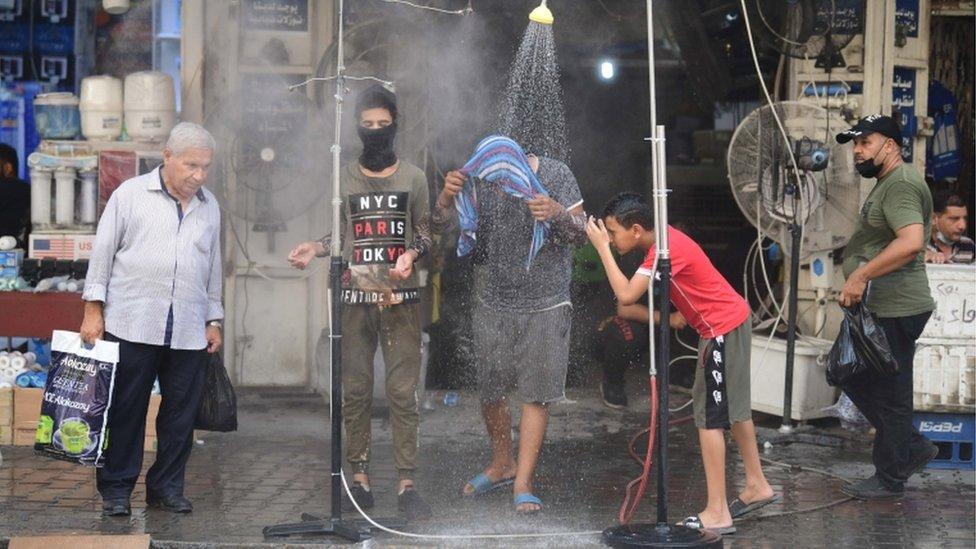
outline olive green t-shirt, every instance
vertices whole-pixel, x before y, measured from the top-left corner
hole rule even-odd
[[[383,178],[369,177],[360,171],[358,163],[349,163],[342,172],[341,190],[343,203],[342,216],[343,236],[342,241],[343,255],[349,262],[349,269],[344,275],[342,295],[343,304],[373,304],[392,299],[397,302],[412,303],[419,301],[418,281],[416,267],[407,280],[400,282],[391,281],[389,271],[401,254],[417,245],[418,236],[429,239],[429,199],[426,175],[417,167],[402,160],[399,167],[392,175]]]
[[[912,224],[923,224],[925,236],[931,234],[931,215],[933,203],[930,191],[919,173],[909,165],[903,164],[879,180],[869,194],[861,208],[853,234],[844,252],[843,272],[846,278],[861,265],[873,259],[896,237],[896,230]],[[867,305],[870,310],[882,318],[911,316],[934,310],[935,304],[930,292],[924,261],[924,249],[915,258],[897,270],[871,281]]]

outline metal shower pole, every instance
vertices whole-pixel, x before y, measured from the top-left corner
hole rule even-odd
[[[330,258],[329,291],[331,367],[330,416],[331,424],[330,517],[325,519],[309,514],[302,514],[302,522],[264,527],[263,534],[267,537],[283,537],[295,535],[334,535],[356,543],[369,538],[373,525],[367,522],[341,519],[341,497],[343,482],[341,466],[342,456],[342,399],[341,376],[342,357],[341,348],[342,333],[341,312],[341,280],[345,266],[341,253],[341,212],[342,204],[340,180],[341,168],[341,128],[343,105],[343,93],[345,86],[343,0],[336,0],[337,12],[337,71],[335,79],[335,117],[334,140],[331,148],[332,156],[332,229],[330,243]],[[402,527],[405,522],[394,519],[373,519],[394,528]]]
[[[697,530],[668,522],[668,470],[667,455],[669,415],[668,402],[670,349],[670,290],[671,270],[668,228],[665,141],[665,127],[657,123],[652,0],[646,0],[650,117],[652,165],[652,191],[656,257],[658,280],[651,279],[648,284],[648,311],[654,311],[653,286],[660,283],[660,320],[658,354],[656,358],[652,356],[652,375],[658,378],[658,383],[657,468],[657,519],[655,523],[629,524],[607,529],[603,533],[603,541],[614,548],[697,547],[722,548],[722,537],[708,530]],[[649,329],[653,343],[654,331],[653,314],[650,314]]]

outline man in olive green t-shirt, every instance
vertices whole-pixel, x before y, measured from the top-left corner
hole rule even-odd
[[[843,493],[859,499],[899,498],[910,476],[924,467],[938,452],[937,447],[913,427],[913,361],[916,342],[935,307],[930,291],[924,263],[925,241],[931,229],[932,196],[921,175],[901,158],[901,129],[890,116],[871,115],[862,119],[852,128],[835,136],[839,144],[854,140],[853,152],[857,171],[864,177],[878,180],[862,206],[854,231],[844,253],[843,268],[846,282],[839,299],[842,306],[848,307],[865,299],[868,309],[874,313],[886,336],[900,371],[895,375],[884,375],[869,370],[843,389],[876,429],[872,459],[877,471],[870,478],[842,487]]]

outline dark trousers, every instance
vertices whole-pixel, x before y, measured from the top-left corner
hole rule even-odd
[[[878,318],[899,367],[899,373],[894,376],[879,375],[872,370],[843,389],[876,430],[872,458],[878,476],[889,488],[896,489],[901,487],[911,474],[911,464],[930,448],[931,443],[914,428],[912,420],[913,412],[913,362],[916,342],[932,313],[927,312],[918,315],[892,318]]]
[[[614,316],[601,322],[598,328],[597,343],[595,350],[596,358],[603,362],[603,372],[604,382],[609,385],[623,385],[626,370],[630,367],[645,364],[649,341],[648,325]]]
[[[146,417],[151,391],[158,374],[162,399],[156,425],[158,442],[156,459],[146,476],[147,496],[182,495],[185,469],[193,444],[192,435],[195,418],[202,392],[204,375],[209,356],[206,350],[175,350],[168,347],[128,342],[106,333],[105,340],[119,342],[120,356],[108,420],[109,440],[105,466],[97,470],[97,487],[103,499],[129,498],[142,469]]]

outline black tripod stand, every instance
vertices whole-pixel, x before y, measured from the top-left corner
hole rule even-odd
[[[342,329],[341,322],[341,280],[344,264],[342,257],[332,256],[330,262],[331,325],[330,330],[331,360],[331,490],[330,496],[331,512],[328,519],[308,514],[301,514],[302,522],[282,524],[265,527],[262,532],[265,537],[284,537],[298,535],[318,536],[329,535],[338,536],[353,542],[359,542],[369,538],[371,529],[376,528],[373,524],[363,519],[353,521],[341,519],[341,508],[342,474],[341,470],[342,450],[341,435],[342,431],[341,340]],[[398,519],[373,519],[388,528],[399,529],[405,525],[405,521]]]

